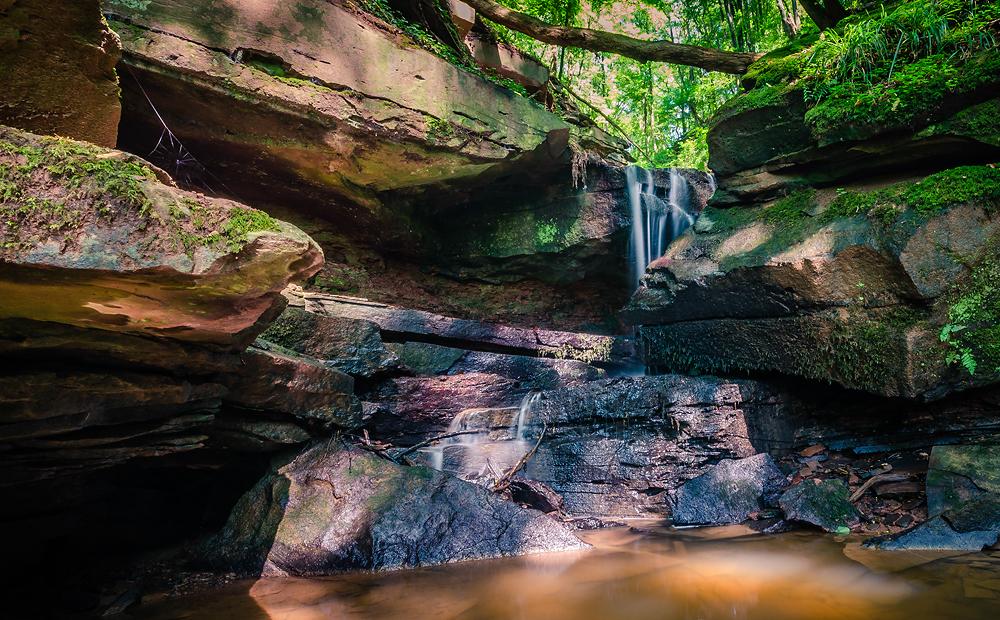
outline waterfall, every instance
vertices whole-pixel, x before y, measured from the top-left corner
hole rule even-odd
[[[527,431],[526,422],[528,421],[531,410],[541,396],[540,392],[531,392],[522,399],[520,404],[518,414],[510,427],[509,431],[515,441],[523,441],[527,439],[526,435]]]
[[[487,484],[516,463],[531,447],[530,437],[532,429],[531,411],[540,398],[540,392],[531,392],[523,398],[518,408],[492,409],[475,409],[462,411],[449,423],[448,433],[471,430],[478,432],[443,439],[438,445],[421,449],[428,457],[427,464],[435,469],[446,471],[461,478]]]
[[[656,196],[652,173],[638,166],[629,166],[626,170],[627,189],[632,213],[631,258],[633,285],[636,286],[650,263],[662,256],[670,242],[694,223],[694,217],[689,213],[690,189],[687,180],[674,168],[669,168],[669,191],[665,201]]]

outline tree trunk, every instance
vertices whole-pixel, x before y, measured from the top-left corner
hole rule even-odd
[[[697,67],[707,70],[733,74],[744,74],[751,63],[763,55],[756,53],[730,52],[700,46],[680,44],[665,41],[651,41],[636,39],[622,35],[589,29],[553,25],[528,15],[509,9],[490,0],[462,0],[475,9],[485,18],[544,43],[564,47],[574,47],[595,52],[611,53],[642,61],[662,62]]]
[[[793,4],[790,11],[786,6],[784,0],[776,0],[780,15],[783,27],[789,39],[793,39],[797,38],[801,27],[801,22],[796,10],[797,7]]]
[[[802,6],[810,17],[822,31],[834,27],[841,19],[845,18],[848,14],[838,0],[824,0],[824,5],[821,5],[818,0],[801,0]]]

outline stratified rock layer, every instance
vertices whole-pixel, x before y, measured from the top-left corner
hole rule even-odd
[[[480,487],[425,468],[406,468],[336,442],[316,445],[286,464],[274,463],[278,466],[245,496],[235,508],[225,529],[205,545],[204,554],[214,566],[247,574],[271,576],[303,576],[327,574],[348,570],[385,570],[588,547],[559,524],[535,510],[525,509]]]
[[[0,7],[0,123],[38,134],[55,135],[86,141],[109,148],[115,147],[121,110],[115,65],[121,56],[120,41],[101,16],[101,0],[75,0],[71,2],[52,2],[45,0],[5,0]]]

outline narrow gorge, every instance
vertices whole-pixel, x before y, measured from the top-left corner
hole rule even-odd
[[[993,618],[1000,609],[1000,72],[1000,8],[981,0],[767,3],[755,8],[731,2],[506,3],[415,0],[0,0],[0,458],[0,519],[8,536],[1,616],[13,618],[827,618]]]

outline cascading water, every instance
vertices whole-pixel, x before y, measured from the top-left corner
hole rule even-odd
[[[436,469],[446,471],[464,479],[489,483],[517,462],[531,447],[530,436],[532,432],[531,410],[540,398],[540,392],[531,392],[524,397],[516,411],[512,408],[504,409],[476,409],[460,412],[450,423],[446,433],[469,431],[475,432],[444,439],[438,445],[421,449],[428,457],[428,465]]]
[[[627,187],[632,215],[631,255],[633,287],[637,286],[648,264],[662,256],[671,241],[694,223],[694,217],[689,213],[690,189],[687,180],[674,168],[669,169],[669,190],[666,201],[656,196],[652,173],[638,166],[629,166],[626,170]]]

